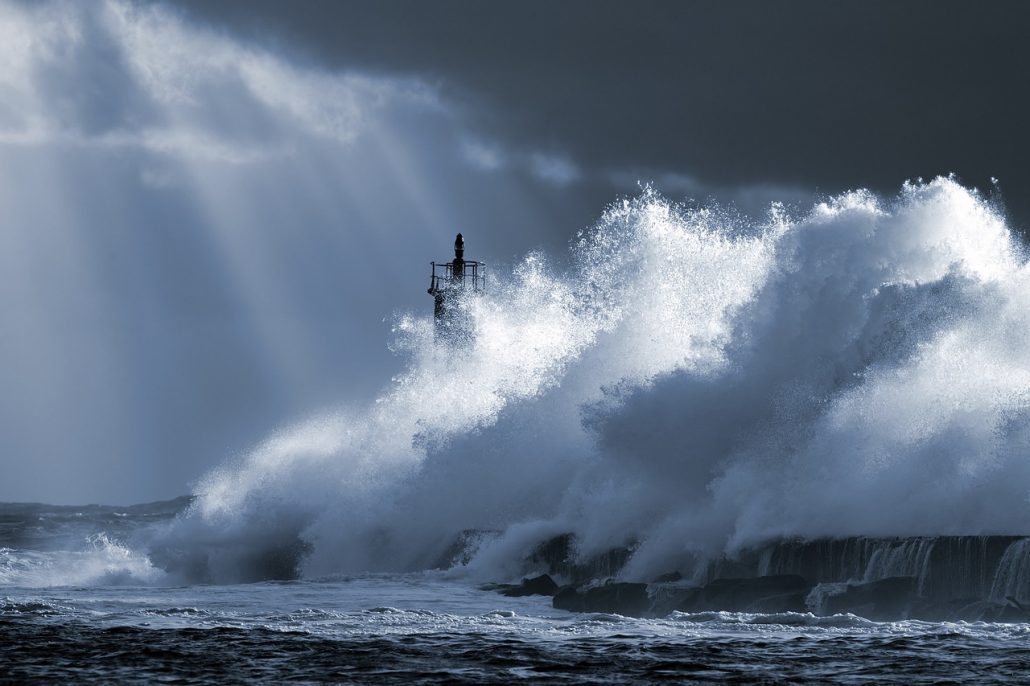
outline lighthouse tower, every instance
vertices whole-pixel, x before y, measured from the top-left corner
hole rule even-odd
[[[431,281],[427,292],[434,297],[434,312],[437,335],[442,335],[452,340],[468,339],[472,333],[461,304],[463,297],[469,293],[479,294],[485,291],[485,264],[478,261],[464,259],[464,240],[462,234],[458,232],[454,245],[454,260],[447,262],[432,262]]]

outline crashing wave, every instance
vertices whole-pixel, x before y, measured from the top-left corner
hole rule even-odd
[[[861,190],[830,199],[801,214],[776,206],[759,222],[713,207],[687,207],[648,191],[613,205],[571,247],[571,267],[561,272],[536,253],[493,282],[488,296],[466,304],[478,335],[461,349],[434,342],[430,315],[399,318],[394,349],[409,357],[408,367],[367,410],[324,416],[275,434],[248,457],[213,472],[201,483],[193,508],[152,545],[154,559],[188,576],[223,582],[280,576],[422,569],[433,566],[466,531],[499,532],[479,540],[464,569],[475,576],[513,577],[534,547],[559,534],[573,532],[584,557],[639,541],[624,573],[643,578],[669,569],[688,556],[717,556],[784,539],[1026,534],[1030,513],[1030,347],[1030,274],[1021,249],[996,206],[949,178],[907,185],[891,200]]]

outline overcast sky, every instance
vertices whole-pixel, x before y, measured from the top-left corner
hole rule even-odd
[[[455,230],[466,233],[469,255],[502,266],[539,247],[559,259],[570,236],[599,217],[606,204],[650,181],[673,199],[718,199],[758,213],[773,199],[794,203],[860,186],[892,194],[906,179],[954,173],[965,183],[1002,196],[1015,227],[1030,226],[1026,75],[1030,69],[1030,5],[1020,2],[410,2],[130,0],[31,2],[0,0],[0,459],[0,500],[128,503],[180,495],[207,469],[252,447],[276,428],[331,406],[368,403],[403,363],[386,349],[395,312],[430,310],[426,289],[428,260],[446,258]]]
[[[1029,54],[1030,7],[1024,2],[887,1],[817,1],[537,2],[339,2],[332,0],[286,3],[273,0],[239,3],[180,0],[191,15],[258,41],[274,42],[286,53],[335,69],[359,69],[389,75],[407,74],[435,85],[464,115],[469,130],[516,150],[542,149],[567,158],[589,182],[618,182],[630,169],[654,176],[666,174],[694,179],[699,189],[730,190],[746,185],[794,186],[831,192],[863,185],[893,192],[903,179],[954,172],[970,184],[990,187],[990,177],[998,178],[1020,218],[1028,212],[1026,159],[1030,96],[1023,85]]]

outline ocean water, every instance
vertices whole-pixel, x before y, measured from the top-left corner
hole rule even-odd
[[[980,562],[944,575],[959,595],[970,577],[996,602],[1030,602],[1030,319],[1030,273],[1024,248],[995,202],[949,178],[905,185],[892,199],[859,190],[802,209],[773,205],[765,218],[748,218],[720,207],[676,204],[649,190],[611,206],[572,242],[567,261],[533,253],[509,270],[492,270],[486,295],[460,302],[472,333],[453,342],[435,335],[431,312],[397,316],[391,345],[408,363],[373,402],[276,430],[249,452],[202,477],[192,498],[126,509],[4,504],[0,533],[0,677],[74,680],[535,681],[573,682],[675,680],[917,682],[1027,680],[1028,625],[979,622],[875,622],[851,615],[702,613],[643,619],[557,611],[545,597],[506,598],[480,586],[542,571],[531,562],[533,550],[558,535],[573,534],[577,561],[615,549],[632,551],[618,578],[642,582],[676,569],[689,577],[708,561],[785,540],[877,539],[861,579],[932,567],[939,586],[941,560],[920,553],[934,536],[950,536],[960,554],[970,536],[1002,541],[993,577]]]
[[[1030,625],[977,622],[875,622],[850,614],[815,616],[809,613],[679,613],[652,619],[553,610],[549,596],[510,598],[482,588],[459,570],[377,573],[232,584],[183,583],[131,549],[186,512],[188,498],[173,502],[125,508],[0,504],[0,681],[181,683],[282,681],[353,683],[617,683],[664,680],[691,681],[883,683],[1024,682],[1030,675]]]

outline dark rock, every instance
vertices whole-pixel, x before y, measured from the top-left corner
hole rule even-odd
[[[299,538],[245,554],[240,554],[238,582],[245,583],[268,580],[292,580],[300,577],[300,566],[305,556],[310,553],[312,548],[311,544]]]
[[[674,583],[682,580],[682,574],[678,571],[671,572],[660,575],[654,579],[653,583]]]
[[[685,607],[692,607],[696,604],[696,600],[702,592],[702,588],[665,584],[654,584],[649,587],[649,594],[651,598],[651,605],[650,616],[665,617],[677,610],[681,610]]]
[[[1008,606],[1021,611],[1026,612],[1030,612],[1030,608],[1022,603],[1021,603],[1015,598],[1011,596],[1006,596],[1005,600]]]
[[[499,532],[495,530],[464,529],[456,537],[444,550],[437,559],[432,568],[437,569],[449,569],[454,567],[467,565],[481,544],[485,541],[497,536]]]
[[[553,608],[576,612],[585,612],[584,594],[579,591],[578,587],[572,585],[568,585],[560,588],[554,595],[552,602]]]
[[[538,545],[527,558],[527,562],[534,567],[547,569],[550,574],[566,577],[571,577],[574,557],[574,538],[572,534],[563,534],[554,537]]]
[[[534,548],[526,560],[528,566],[546,570],[549,574],[567,579],[574,583],[580,583],[594,579],[610,578],[618,574],[631,556],[634,549],[633,545],[616,547],[585,560],[577,561],[575,536],[571,534],[561,534],[545,541]]]
[[[616,577],[626,564],[636,549],[632,546],[624,546],[610,549],[606,551],[574,565],[572,571],[572,577],[574,581],[583,581],[593,579]]]
[[[964,621],[982,621],[985,611],[994,604],[974,597],[941,601],[924,598],[915,599],[910,609],[908,618],[934,622],[959,620]]]
[[[822,609],[825,614],[851,613],[876,621],[891,621],[909,618],[917,599],[915,577],[889,577],[876,581],[859,584],[848,584],[843,592],[825,598]]]
[[[717,579],[702,588],[699,593],[685,599],[678,609],[682,611],[757,611],[770,612],[787,610],[767,609],[776,607],[803,608],[804,598],[811,588],[805,579],[797,575],[773,575],[757,577]],[[800,595],[800,606],[797,601]]]
[[[991,601],[974,601],[957,610],[952,607],[933,607],[929,613],[926,608],[920,608],[913,612],[913,616],[921,619],[932,617],[932,621],[937,621],[936,617],[941,616],[947,619],[958,619],[968,621],[1003,622],[1024,623],[1030,622],[1030,608],[1012,598],[1007,598],[1004,604]]]
[[[865,577],[874,566],[874,561],[893,560],[892,567],[902,571],[888,572],[893,575],[912,574],[918,569],[920,595],[934,603],[946,603],[974,598],[985,601],[990,600],[993,583],[1007,552],[1017,552],[1012,546],[1021,544],[1025,536],[998,536],[850,537],[831,539],[785,539],[770,541],[763,545],[736,553],[732,559],[717,559],[712,561],[708,572],[708,578],[754,575],[760,567],[772,574],[798,574],[815,584],[844,583]],[[1030,545],[1021,554],[1030,554]]]
[[[788,593],[766,597],[758,600],[750,604],[746,609],[747,612],[760,613],[808,612],[808,608],[806,604],[807,592],[803,592]]]
[[[1003,622],[1022,623],[1030,622],[1030,610],[1022,605],[1010,603],[999,609],[989,621]]]
[[[580,590],[574,587],[563,587],[554,597],[553,606],[558,609],[580,612],[590,612],[620,614],[625,616],[640,617],[650,614],[651,602],[647,592],[647,585],[642,583],[611,582],[604,585]]]
[[[1012,622],[1023,623],[1030,622],[1030,608],[1009,597],[1002,603],[971,597],[947,601],[937,601],[921,597],[912,603],[908,618],[934,622],[947,621],[959,621]]]
[[[676,610],[688,612],[707,611],[741,611],[774,613],[791,611],[798,612],[806,611],[805,600],[810,588],[803,578],[792,575],[733,579],[718,579],[703,587],[685,587],[672,582],[647,585],[638,583],[610,582],[602,586],[588,587],[565,586],[554,595],[553,606],[558,609],[580,612],[605,612],[637,617],[648,616],[665,616]]]
[[[506,588],[500,591],[503,595],[511,597],[519,597],[533,595],[553,596],[558,590],[558,586],[549,575],[545,574],[532,578],[523,578],[522,583],[517,585]]]

